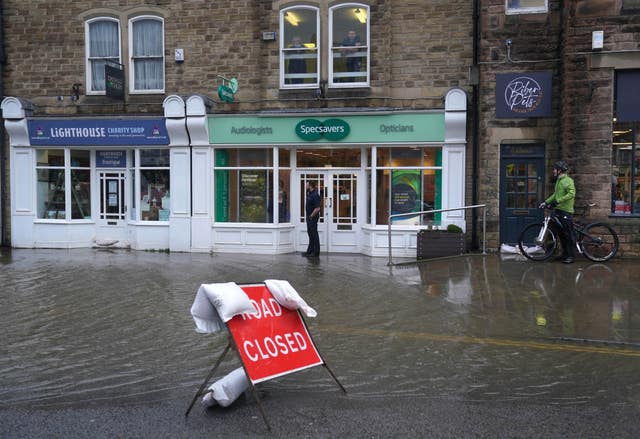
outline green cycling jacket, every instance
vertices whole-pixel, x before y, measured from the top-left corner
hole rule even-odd
[[[572,214],[574,213],[575,187],[573,179],[567,175],[563,175],[556,180],[554,193],[544,201],[548,204],[554,201],[557,203],[556,209],[558,209]]]

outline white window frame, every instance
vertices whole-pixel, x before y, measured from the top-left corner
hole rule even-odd
[[[548,13],[548,0],[544,0],[544,6],[526,7],[528,6],[512,7],[509,6],[509,0],[505,0],[505,11],[506,15],[530,14],[537,13]]]
[[[86,95],[105,95],[107,90],[92,90],[92,65],[90,55],[90,31],[89,33],[90,24],[101,21],[109,21],[117,23],[118,33],[118,63],[122,63],[122,47],[120,22],[117,18],[103,16],[93,18],[85,22],[85,70],[86,74],[85,83]],[[95,58],[99,60],[103,58]]]
[[[370,87],[370,10],[369,5],[357,3],[340,3],[329,8],[328,55],[328,72],[329,78],[328,83],[328,87],[333,88],[355,88]],[[334,66],[334,59],[333,50],[334,46],[332,42],[333,34],[333,21],[334,11],[343,8],[357,8],[364,9],[367,15],[366,28],[366,80],[358,82],[335,82],[334,74],[333,70]]]
[[[129,94],[153,94],[164,93],[166,81],[165,52],[165,33],[164,20],[162,17],[153,15],[141,15],[129,19],[128,24],[128,33],[129,65]],[[161,53],[162,65],[162,88],[158,89],[135,89],[135,66],[133,52],[133,26],[135,22],[141,21],[142,20],[153,20],[161,22],[162,36],[162,49]],[[160,57],[151,57],[155,59]]]
[[[280,78],[279,80],[281,89],[314,89],[319,87],[321,70],[321,59],[320,55],[321,51],[320,12],[318,7],[302,5],[296,5],[280,10],[280,28],[279,49],[280,71]],[[284,41],[285,14],[289,11],[301,9],[306,9],[315,11],[316,15],[316,62],[317,70],[315,73],[316,79],[315,83],[292,84],[285,84],[285,78],[286,73],[285,68],[285,60],[284,55],[286,52],[286,41]]]

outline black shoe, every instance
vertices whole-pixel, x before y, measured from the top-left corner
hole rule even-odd
[[[574,258],[572,257],[568,257],[562,260],[562,262],[566,264],[570,264],[574,262]]]
[[[559,256],[556,256],[554,259],[554,260],[559,261],[563,261],[569,257],[568,255],[563,255]]]
[[[312,256],[308,253],[305,252],[300,255],[303,257],[308,257]]]

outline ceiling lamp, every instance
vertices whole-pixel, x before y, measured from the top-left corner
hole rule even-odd
[[[286,12],[284,16],[285,20],[290,24],[293,26],[298,26],[300,21],[299,17],[290,12]]]
[[[367,11],[359,8],[356,8],[354,12],[355,15],[358,20],[363,24],[365,24],[367,21]]]

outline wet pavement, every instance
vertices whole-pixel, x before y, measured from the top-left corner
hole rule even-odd
[[[120,250],[1,250],[0,255],[0,317],[2,336],[0,363],[0,437],[82,437],[90,432],[93,437],[198,437],[203,433],[221,433],[242,438],[266,432],[252,398],[243,398],[228,409],[194,410],[185,424],[181,420],[189,401],[226,344],[225,334],[197,335],[189,311],[199,284],[217,282],[250,283],[270,278],[287,279],[318,312],[318,318],[306,319],[317,346],[349,394],[344,398],[323,368],[316,368],[257,385],[277,436],[332,437],[343,436],[388,437],[404,433],[437,436],[548,436],[597,437],[603,434],[631,438],[640,427],[640,261],[621,259],[601,265],[582,260],[570,265],[477,255],[388,267],[386,259],[355,255],[323,255],[317,260],[302,258],[299,254],[269,255],[155,253]],[[229,355],[220,368],[227,372],[238,366],[238,360]],[[283,409],[301,418],[283,423]]]

